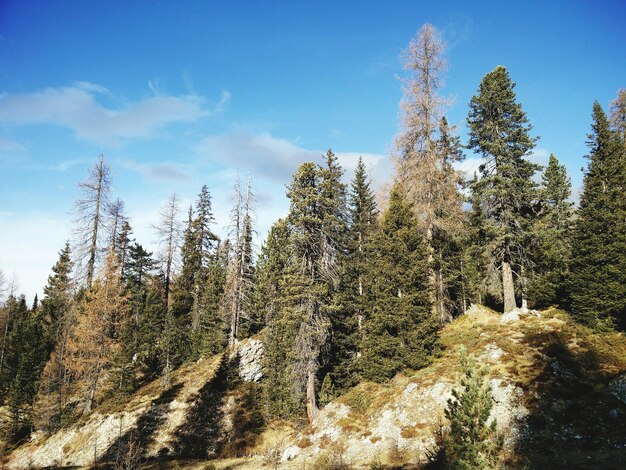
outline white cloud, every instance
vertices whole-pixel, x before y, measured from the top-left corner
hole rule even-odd
[[[136,171],[142,175],[146,179],[155,181],[174,182],[181,182],[190,181],[192,177],[184,166],[179,164],[167,162],[161,163],[138,163],[131,160],[128,160],[121,163],[123,167]]]
[[[3,152],[16,152],[24,150],[24,146],[20,143],[9,139],[0,139],[0,151]]]
[[[291,176],[300,164],[307,161],[322,162],[325,151],[305,149],[296,145],[288,140],[274,137],[268,134],[255,134],[244,132],[206,137],[195,148],[196,152],[203,158],[217,159],[229,167],[242,169],[270,180],[284,184],[290,181]],[[380,154],[361,152],[336,152],[339,161],[346,171],[349,180],[360,156],[362,157],[372,177],[376,183],[386,182],[391,176],[391,164],[387,156]]]
[[[104,144],[114,144],[123,139],[144,138],[152,135],[159,129],[171,123],[180,122],[192,122],[220,111],[229,100],[230,94],[223,91],[221,100],[213,111],[204,109],[204,99],[194,95],[172,96],[157,95],[123,107],[107,108],[98,103],[97,96],[110,94],[107,89],[99,85],[86,82],[76,82],[72,87],[48,88],[36,92],[20,94],[5,94],[0,96],[0,122],[17,125],[26,125],[42,123],[59,125],[72,129],[78,138]]]

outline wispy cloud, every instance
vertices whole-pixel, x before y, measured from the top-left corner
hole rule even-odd
[[[104,144],[115,144],[124,139],[145,138],[152,135],[159,129],[169,124],[179,122],[192,122],[221,111],[230,98],[229,92],[223,92],[221,100],[213,110],[204,108],[205,100],[201,97],[193,95],[171,96],[157,95],[128,105],[115,108],[105,107],[98,102],[98,96],[111,94],[107,89],[99,85],[87,82],[75,82],[72,87],[48,88],[36,92],[20,94],[5,94],[0,96],[0,123],[18,125],[43,124],[54,124],[72,129],[78,138]],[[151,89],[156,90],[159,85],[152,84]]]
[[[24,150],[25,146],[20,143],[9,139],[1,139],[0,137],[0,151],[3,152],[17,152],[23,150]]]
[[[474,20],[469,16],[462,13],[457,13],[454,18],[445,25],[443,29],[443,34],[448,44],[448,50],[452,50],[467,40],[472,34],[474,27]]]
[[[210,136],[202,140],[194,149],[201,158],[208,158],[220,161],[228,167],[249,170],[252,174],[259,175],[272,181],[282,183],[289,181],[291,176],[300,164],[307,161],[321,162],[324,150],[313,150],[303,148],[285,139],[277,138],[269,134],[256,134],[243,132],[223,135]],[[359,157],[362,157],[372,176],[377,182],[387,181],[391,173],[391,165],[386,155],[363,152],[335,152],[341,164],[347,172],[349,176],[356,166]]]
[[[141,174],[144,178],[148,180],[168,182],[183,182],[192,180],[192,177],[183,165],[168,162],[162,163],[138,163],[131,160],[121,162],[123,167],[136,171]]]

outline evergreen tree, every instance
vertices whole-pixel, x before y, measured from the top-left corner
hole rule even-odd
[[[359,363],[362,376],[368,380],[383,381],[405,368],[418,369],[428,364],[435,349],[437,341],[438,319],[431,309],[428,293],[428,273],[427,250],[425,239],[418,227],[418,222],[410,204],[405,201],[398,185],[392,189],[388,207],[381,220],[380,227],[371,240],[368,276],[371,280],[372,311],[366,323],[361,356]]]
[[[121,346],[113,366],[117,374],[115,388],[128,394],[136,389],[140,375],[146,375],[147,371],[139,353],[150,347],[142,341],[152,341],[158,336],[158,332],[148,332],[148,328],[153,326],[157,329],[159,325],[144,325],[144,319],[149,289],[156,264],[152,257],[152,253],[147,252],[141,245],[134,243],[128,247],[126,275],[126,293],[128,297],[129,320],[123,326],[120,331],[120,338]]]
[[[135,364],[135,372],[134,383],[138,384],[154,378],[164,370],[166,363],[163,351],[167,318],[165,302],[165,294],[164,281],[161,276],[151,276],[146,280],[145,295],[143,303],[141,320],[137,326],[136,341],[137,347],[131,359],[130,364]]]
[[[11,426],[8,437],[12,442],[26,436],[32,419],[32,405],[38,389],[39,377],[47,356],[47,347],[42,320],[37,311],[29,311],[23,295],[16,301],[10,303],[12,323],[7,340],[4,364],[0,378],[0,402],[4,401],[8,408],[11,421]]]
[[[571,183],[564,165],[560,165],[555,155],[550,155],[549,163],[542,176],[542,183],[540,193],[540,208],[537,220],[534,227],[534,237],[537,242],[535,252],[533,256],[534,271],[530,288],[530,295],[536,306],[543,307],[561,302],[564,298],[564,291],[571,254],[570,235],[573,212],[573,203],[568,200],[571,194]]]
[[[70,244],[66,243],[65,247],[59,252],[59,259],[52,268],[53,273],[48,278],[48,282],[44,289],[44,298],[41,305],[42,312],[42,316],[47,325],[48,333],[48,339],[53,347],[57,340],[63,317],[66,313],[72,300],[73,292],[73,281],[71,277],[71,272],[73,267],[73,263],[71,259],[71,253]]]
[[[592,132],[589,136],[589,163],[585,174],[579,210],[572,237],[572,262],[570,268],[569,295],[571,312],[581,322],[598,327],[617,323],[623,326],[626,321],[626,207],[624,195],[624,181],[626,181],[626,152],[618,133],[611,130],[608,119],[601,106],[596,101],[593,108]]]
[[[207,279],[200,301],[201,307],[199,328],[193,338],[193,345],[192,357],[197,357],[202,354],[216,354],[222,352],[228,343],[229,327],[230,323],[227,319],[224,310],[224,291],[231,253],[230,244],[227,239],[224,243],[219,242],[215,256],[209,263],[207,271]]]
[[[461,348],[461,390],[452,390],[453,398],[449,399],[445,414],[450,423],[450,430],[444,442],[444,458],[445,468],[464,470],[493,469],[498,467],[498,458],[499,452],[502,447],[502,440],[496,435],[496,423],[494,419],[489,426],[487,423],[492,407],[491,388],[485,383],[486,369],[478,369],[473,355],[467,356],[466,350]]]
[[[438,196],[434,203],[434,214],[436,222],[433,226],[433,235],[431,243],[433,253],[432,266],[434,274],[436,311],[442,323],[450,320],[453,315],[463,312],[463,297],[465,293],[465,284],[463,269],[463,245],[466,234],[466,219],[462,210],[463,197],[460,192],[460,188],[464,186],[462,172],[456,169],[454,165],[464,159],[459,137],[455,133],[454,127],[449,125],[446,118],[442,116],[439,126],[439,137],[436,143],[437,153],[439,157],[436,187]]]
[[[468,215],[469,222],[467,238],[463,258],[465,264],[464,275],[468,288],[468,292],[471,302],[476,302],[480,304],[491,304],[491,298],[500,298],[502,289],[501,279],[492,255],[496,248],[494,243],[495,237],[481,207],[481,202],[484,198],[482,194],[482,188],[478,183],[478,175],[474,173],[473,178],[469,183],[470,192],[468,198],[471,208]]]
[[[124,220],[113,245],[113,248],[118,258],[122,280],[126,280],[126,276],[129,248],[132,242],[131,237],[132,233],[132,229],[128,221]]]
[[[196,204],[196,216],[191,225],[193,237],[193,242],[194,254],[192,257],[196,269],[194,272],[194,283],[191,290],[193,301],[191,312],[191,330],[197,337],[202,322],[201,313],[206,310],[203,304],[203,296],[204,286],[208,279],[208,271],[209,265],[215,257],[215,249],[218,242],[218,238],[211,230],[214,220],[212,209],[211,197],[206,185],[203,185]]]
[[[70,256],[71,252],[69,243],[66,243],[64,249],[59,252],[59,259],[52,269],[53,273],[48,278],[48,283],[44,290],[44,298],[41,304],[41,317],[46,330],[47,351],[44,359],[47,363],[43,369],[41,377],[41,385],[36,405],[36,409],[38,425],[48,430],[57,429],[61,424],[61,415],[63,410],[64,400],[63,388],[66,381],[66,362],[67,340],[73,317],[73,292],[74,284],[71,274],[73,263]]]
[[[349,229],[346,247],[347,252],[342,264],[338,299],[339,307],[335,314],[331,316],[332,334],[331,358],[329,366],[335,384],[341,391],[355,384],[357,379],[355,363],[360,353],[364,325],[371,307],[370,298],[367,294],[371,283],[367,275],[367,263],[370,256],[369,241],[377,226],[377,217],[378,213],[374,194],[371,188],[363,160],[359,157],[349,196]]]
[[[514,280],[514,266],[518,267],[517,275],[523,282],[525,274],[520,271],[526,267],[529,255],[527,247],[533,213],[533,205],[537,196],[535,183],[531,179],[538,167],[525,158],[535,145],[536,139],[530,136],[531,126],[520,104],[516,102],[514,86],[505,67],[499,65],[482,79],[478,93],[470,100],[470,110],[467,120],[469,127],[469,147],[482,155],[486,161],[480,166],[482,177],[473,186],[480,196],[480,207],[487,223],[493,259],[502,274],[502,289],[505,313],[516,308]]]
[[[305,401],[308,419],[312,421],[317,415],[317,380],[324,358],[322,354],[328,343],[329,331],[329,319],[337,310],[336,300],[334,295],[338,280],[338,265],[345,249],[346,219],[346,196],[345,185],[341,182],[342,170],[331,150],[326,153],[326,166],[320,167],[311,162],[303,163],[294,175],[287,194],[291,202],[287,225],[289,236],[289,254],[285,268],[278,280],[278,292],[283,292],[276,304],[277,310],[269,326],[267,352],[267,364],[287,363],[286,371],[269,371],[268,383],[275,384],[275,390],[270,407],[278,413],[294,413],[296,404]]]
[[[289,229],[285,219],[278,219],[272,226],[261,249],[257,264],[257,271],[255,287],[253,294],[253,306],[252,310],[255,314],[254,322],[258,331],[262,325],[268,325],[277,315],[277,303],[279,296],[279,280],[286,267],[289,260]]]
[[[216,282],[222,283],[219,287],[220,295],[223,288],[223,278],[210,278],[211,274],[220,263],[215,255],[219,239],[210,229],[214,222],[210,194],[205,184],[201,190],[194,210],[190,207],[188,217],[187,226],[184,232],[184,241],[181,249],[182,269],[172,290],[172,301],[171,312],[173,319],[169,323],[175,329],[170,332],[179,339],[168,344],[182,348],[177,351],[172,351],[172,357],[177,357],[183,360],[192,356],[197,357],[205,347],[204,326],[212,322],[212,318],[204,318],[208,315],[214,317],[218,315],[214,302],[217,294],[212,287]]]

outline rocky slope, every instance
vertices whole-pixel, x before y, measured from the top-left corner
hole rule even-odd
[[[217,468],[251,469],[256,468],[336,468],[337,464],[367,469],[371,464],[425,467],[437,449],[437,435],[446,428],[442,413],[458,379],[458,348],[462,343],[488,370],[494,405],[492,416],[505,439],[509,468],[619,468],[626,459],[626,339],[619,333],[598,334],[573,323],[564,313],[553,309],[541,313],[516,311],[504,317],[481,307],[475,307],[442,330],[442,354],[426,369],[398,376],[387,385],[363,383],[327,405],[313,424],[299,427],[289,423],[262,424],[253,400],[259,388],[245,383],[261,378],[262,343],[256,338],[240,343],[236,374],[221,357],[206,358],[178,370],[168,388],[156,382],[139,391],[122,407],[102,409],[74,427],[48,437],[38,436],[9,456],[8,468],[63,466],[85,467],[93,465],[94,459],[112,463],[122,455],[131,457],[149,467],[158,464],[181,468],[205,468],[208,462],[196,459],[208,449]],[[233,388],[226,385],[233,381],[240,383]]]

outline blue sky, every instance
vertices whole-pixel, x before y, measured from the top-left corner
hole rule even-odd
[[[189,205],[204,183],[213,193],[218,233],[224,231],[236,171],[253,173],[258,194],[258,224],[261,233],[289,207],[283,189],[299,162],[317,158],[331,146],[350,173],[359,154],[363,155],[378,185],[389,177],[388,149],[397,127],[402,68],[397,56],[424,23],[431,22],[447,40],[449,66],[444,94],[455,99],[447,114],[464,140],[467,104],[483,76],[499,64],[507,66],[539,141],[534,159],[541,162],[553,151],[568,167],[575,186],[580,187],[592,102],[596,99],[606,108],[621,87],[625,87],[626,1],[481,2],[363,1],[356,2],[242,1],[0,1],[0,267],[9,277],[15,272],[24,293],[40,292],[65,240],[71,237],[72,202],[77,195],[76,185],[101,153],[112,166],[114,195],[125,201],[138,242],[152,248],[154,239],[150,225],[157,222],[160,204],[174,191]],[[465,166],[470,169],[477,164],[470,154]]]

